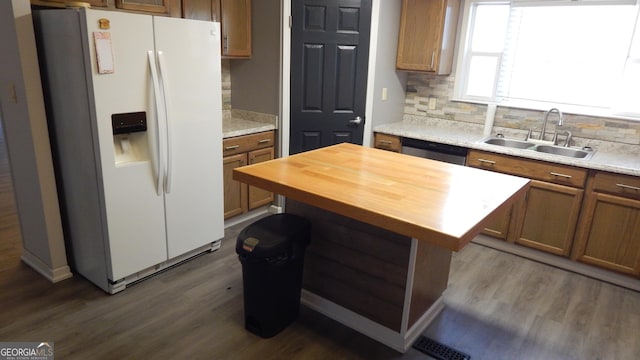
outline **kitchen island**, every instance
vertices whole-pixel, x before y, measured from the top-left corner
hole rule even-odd
[[[452,251],[459,251],[477,235],[491,219],[492,214],[507,207],[526,192],[530,181],[526,179],[344,143],[262,163],[235,169],[233,179],[287,196],[286,212],[302,215],[313,222],[312,238],[305,260],[302,301],[308,306],[401,352],[405,352],[443,307],[442,294],[447,286]]]

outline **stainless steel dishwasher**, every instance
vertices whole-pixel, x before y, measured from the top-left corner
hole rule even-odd
[[[465,165],[467,152],[466,148],[453,145],[439,143],[428,141],[409,138],[402,138],[402,153],[415,156],[441,161],[454,164]]]

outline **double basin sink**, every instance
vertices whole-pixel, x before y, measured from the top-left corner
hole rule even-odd
[[[584,148],[582,149],[558,146],[556,145],[538,144],[533,142],[497,137],[491,137],[481,141],[482,143],[504,147],[511,148],[528,150],[555,155],[572,158],[587,160],[593,156],[594,152],[593,150]]]

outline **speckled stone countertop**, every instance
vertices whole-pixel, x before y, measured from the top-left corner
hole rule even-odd
[[[265,114],[242,110],[235,109],[223,112],[223,138],[227,138],[245,135],[261,132],[273,130],[277,128],[277,116],[268,114]]]
[[[275,125],[271,124],[242,119],[236,118],[223,119],[223,138],[227,138],[251,134],[275,129]]]
[[[482,143],[481,140],[485,138],[483,134],[483,126],[475,124],[437,119],[425,119],[427,120],[414,121],[406,120],[399,122],[375,126],[373,131],[387,134],[424,140],[504,154],[586,168],[636,176],[640,176],[640,145],[620,145],[594,140],[581,140],[578,146],[589,146],[596,150],[593,156],[587,160],[571,158],[558,155],[547,154],[525,149],[516,149]],[[513,136],[505,132],[505,138],[523,138]],[[492,135],[496,135],[496,129],[492,130]]]

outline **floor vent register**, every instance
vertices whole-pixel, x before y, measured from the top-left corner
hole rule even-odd
[[[414,348],[426,354],[439,360],[469,360],[471,359],[470,355],[460,352],[450,347],[431,339],[424,336],[420,336],[413,344],[413,348]]]

